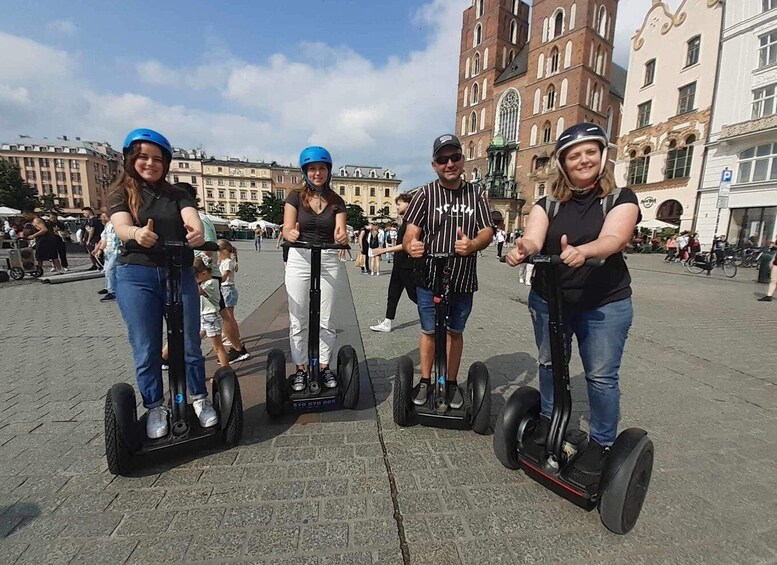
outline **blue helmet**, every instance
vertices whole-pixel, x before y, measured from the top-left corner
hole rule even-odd
[[[150,129],[141,128],[130,131],[125,138],[123,146],[123,154],[126,156],[132,144],[136,142],[149,142],[158,145],[166,156],[168,160],[172,160],[173,149],[169,141],[162,134]]]
[[[303,174],[303,178],[308,186],[312,187],[306,172],[308,164],[319,162],[328,165],[329,173],[327,183],[331,180],[333,163],[331,155],[325,148],[318,146],[311,146],[306,148],[301,152],[299,160],[299,165]]]

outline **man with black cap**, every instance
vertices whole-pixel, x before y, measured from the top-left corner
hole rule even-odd
[[[460,141],[453,134],[445,134],[435,138],[431,166],[439,178],[418,189],[405,215],[407,226],[402,245],[409,256],[419,259],[426,253],[456,253],[450,262],[449,310],[447,339],[448,403],[453,409],[463,406],[463,394],[456,381],[463,348],[463,331],[472,307],[473,295],[477,288],[477,274],[476,270],[477,252],[487,247],[494,235],[486,193],[481,188],[462,179],[464,160]],[[421,326],[420,346],[421,381],[414,391],[414,404],[425,404],[431,383],[431,374],[434,355],[435,310],[433,298],[434,262],[429,258],[425,258],[423,280],[418,281],[417,302]]]

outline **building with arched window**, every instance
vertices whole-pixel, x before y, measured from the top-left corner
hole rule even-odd
[[[456,121],[466,156],[471,143],[486,150],[473,151],[465,164],[465,176],[470,179],[476,168],[491,197],[492,205],[501,212],[508,230],[523,226],[519,209],[524,215],[539,195],[538,185],[549,186],[554,144],[563,127],[584,121],[594,121],[612,133],[612,143],[619,129],[626,70],[612,64],[612,31],[618,5],[617,0],[534,0],[530,10],[527,2],[498,0],[473,1],[472,6],[464,11],[460,59],[459,102]],[[603,14],[605,35],[599,34],[595,14]],[[479,76],[473,76],[473,62],[479,52]],[[485,76],[489,88],[475,88],[475,81],[480,83]],[[474,40],[478,29],[482,33],[480,45],[475,46]],[[485,57],[486,48],[493,56]],[[474,98],[480,100],[473,109]]]
[[[628,77],[615,168],[616,182],[626,184],[638,194],[643,220],[657,219],[677,225],[681,229],[692,229],[703,164],[704,144],[708,134],[712,107],[722,11],[721,2],[695,1],[686,2],[673,14],[665,2],[658,2],[648,10],[642,26],[632,38]],[[596,30],[607,30],[612,23],[603,20],[611,15],[597,12]],[[700,42],[690,41],[695,38],[701,38]],[[689,48],[691,57],[685,56]],[[712,241],[701,239],[708,245]]]

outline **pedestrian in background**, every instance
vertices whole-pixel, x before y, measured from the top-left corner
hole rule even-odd
[[[63,271],[67,273],[69,265],[67,257],[66,243],[70,238],[70,233],[65,223],[60,221],[55,213],[51,213],[47,222],[57,237],[56,239],[57,245],[57,252]],[[53,272],[56,268],[52,267],[51,271]]]
[[[236,283],[236,279],[238,268],[237,251],[229,241],[224,239],[218,239],[219,250],[218,255],[220,273],[221,273],[220,289],[224,300],[226,316],[234,320],[234,310],[237,305],[238,299],[238,291]],[[248,358],[249,354],[238,334],[237,336],[230,336],[230,341],[232,345],[228,355],[230,362],[242,361]]]
[[[116,234],[115,228],[109,218],[108,214],[105,212],[101,214],[104,227],[100,241],[96,247],[94,252],[95,256],[101,252],[103,256],[103,268],[106,282],[105,288],[97,293],[105,295],[99,301],[106,302],[115,301],[116,281],[116,262],[120,250],[121,242]]]
[[[261,248],[262,236],[263,236],[261,226],[257,225],[254,231],[255,233],[254,242],[255,252],[260,252]]]
[[[200,335],[201,339],[206,336],[210,339],[212,347],[217,356],[219,364],[223,367],[230,367],[228,355],[221,338],[223,329],[221,316],[219,315],[221,296],[217,281],[212,277],[210,268],[201,257],[196,257],[193,264],[195,279],[198,283],[200,298]]]
[[[772,244],[771,249],[774,253],[774,255],[771,266],[770,277],[770,281],[766,295],[758,300],[760,301],[767,302],[771,302],[777,289],[777,239]]]

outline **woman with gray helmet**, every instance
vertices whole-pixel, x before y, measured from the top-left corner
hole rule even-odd
[[[530,212],[523,236],[507,256],[506,263],[517,266],[529,255],[559,255],[563,261],[560,276],[564,305],[567,347],[571,344],[572,334],[576,336],[586,378],[590,408],[589,448],[573,463],[583,473],[598,474],[607,451],[616,438],[619,415],[619,370],[626,340],[633,316],[629,273],[621,251],[626,247],[641,216],[636,195],[629,188],[617,188],[613,174],[607,166],[608,138],[600,126],[590,123],[580,123],[561,133],[555,148],[557,175],[552,184],[549,196],[538,201]],[[541,401],[541,417],[535,437],[538,443],[546,441],[553,404],[553,382],[548,329],[548,282],[544,269],[536,271],[529,297],[529,305],[537,344]],[[603,266],[596,268],[583,265],[588,257],[605,259]]]

